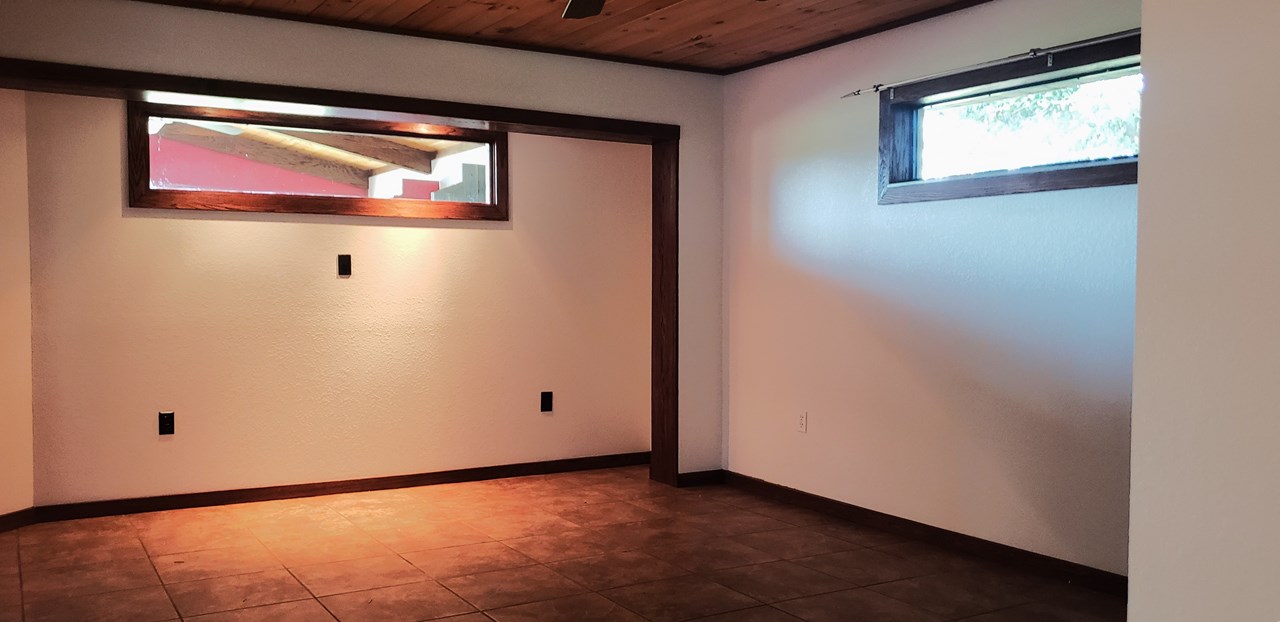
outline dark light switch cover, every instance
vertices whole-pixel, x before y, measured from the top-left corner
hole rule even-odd
[[[341,277],[348,277],[352,275],[352,260],[351,255],[347,255],[338,255],[338,275]]]
[[[546,391],[541,393],[541,405],[540,403],[541,412],[553,412],[553,396],[552,392]]]
[[[174,412],[159,412],[159,435],[171,435],[175,434],[175,416]]]

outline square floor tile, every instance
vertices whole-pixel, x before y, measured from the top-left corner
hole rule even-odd
[[[774,606],[808,622],[845,622],[865,620],[869,622],[941,622],[943,619],[925,611],[865,589],[857,589],[810,597],[777,603]]]
[[[323,605],[342,622],[415,622],[453,616],[475,611],[474,607],[433,581],[427,581],[409,584],[325,597],[320,599]]]
[[[897,543],[874,547],[879,551],[909,560],[925,574],[934,574],[966,570],[982,566],[983,562],[976,558],[957,552],[916,541],[906,541]]]
[[[693,572],[707,572],[774,561],[779,558],[775,555],[739,543],[727,538],[713,538],[690,542],[678,542],[659,547],[652,547],[644,549],[647,553]]]
[[[549,564],[550,568],[570,579],[592,590],[602,590],[670,578],[687,574],[686,570],[639,551],[627,551]]]
[[[479,543],[494,540],[490,536],[462,522],[446,522],[442,523],[426,523],[389,530],[374,531],[370,532],[373,537],[396,553],[405,553]]]
[[[180,614],[187,617],[251,607],[308,599],[313,597],[287,570],[273,570],[263,572],[170,584],[167,589]]]
[[[524,567],[450,578],[441,581],[446,587],[481,609],[493,609],[582,593],[588,590],[543,566]]]
[[[606,503],[598,503],[560,510],[556,512],[560,517],[582,526],[588,527],[637,522],[653,519],[660,518],[660,515],[624,501],[614,501]]]
[[[22,601],[22,594],[21,581],[19,576],[15,574],[13,575],[0,575],[0,609],[20,608]]]
[[[848,583],[812,569],[785,561],[779,561],[722,571],[707,575],[711,580],[766,603],[844,590],[855,587]]]
[[[27,571],[72,566],[78,566],[127,559],[147,559],[148,553],[134,533],[126,533],[84,538],[75,541],[53,540],[21,546],[22,567]]]
[[[858,545],[805,528],[792,528],[779,530],[740,535],[733,537],[735,541],[759,550],[765,551],[783,559],[794,559],[860,548]]]
[[[583,528],[564,531],[555,533],[508,540],[504,541],[506,545],[539,562],[552,562],[598,555],[622,547],[617,542],[595,531]]]
[[[130,559],[70,567],[34,571],[23,573],[22,587],[25,603],[31,603],[42,600],[64,598],[160,585],[160,580],[149,559]]]
[[[710,539],[711,535],[681,520],[671,519],[659,519],[635,523],[601,526],[593,530],[603,537],[616,549],[632,549],[650,547],[663,547],[678,543],[687,543],[693,541]]]
[[[604,591],[602,595],[653,622],[674,622],[759,606],[758,601],[721,585],[699,577],[683,577],[661,581],[641,584]]]
[[[828,524],[822,524],[811,526],[812,530],[862,546],[871,547],[897,543],[904,541],[902,537],[873,528],[849,522],[842,521]]]
[[[386,556],[328,563],[291,569],[295,577],[305,585],[317,597],[427,581],[426,575],[399,556]]]
[[[281,568],[281,563],[262,545],[256,542],[250,545],[161,556],[153,559],[156,569],[164,583],[173,583],[252,573]]]
[[[265,546],[288,568],[323,563],[393,555],[394,552],[370,536],[358,533],[331,536],[303,537],[266,541]]]
[[[496,542],[484,543],[409,553],[402,555],[405,559],[424,572],[427,576],[438,579],[512,568],[537,564],[535,561],[502,543]]]
[[[597,594],[584,594],[488,611],[489,616],[498,622],[644,622],[644,619],[613,602]]]
[[[776,502],[767,502],[762,504],[749,507],[752,511],[773,518],[777,519],[795,526],[811,526],[831,523],[837,520],[833,517],[823,513],[808,509]]]
[[[712,500],[694,493],[680,495],[656,497],[634,500],[634,504],[649,511],[662,516],[707,514],[731,510],[731,506]]]
[[[965,622],[1025,622],[1029,621],[1042,622],[1124,622],[1127,618],[1123,608],[1110,612],[1106,612],[1082,610],[1058,603],[1036,603],[1002,610],[965,619]]]
[[[152,557],[217,549],[251,546],[259,542],[248,529],[237,524],[219,524],[207,526],[193,525],[158,526],[139,530],[138,535],[147,551]]]
[[[336,622],[333,617],[317,600],[300,601],[249,608],[188,618],[186,622]]]
[[[24,546],[47,544],[72,544],[114,536],[135,536],[136,532],[133,523],[126,517],[117,516],[42,523],[21,528],[17,533],[18,542]]]
[[[679,521],[697,528],[708,533],[720,536],[730,536],[789,528],[790,524],[746,510],[734,508],[729,510],[705,514],[690,515],[682,517]]]
[[[113,622],[158,622],[178,619],[178,615],[163,587],[156,586],[108,593],[40,601],[25,606],[25,621],[30,622],[59,622],[76,621]]]
[[[751,609],[741,610],[698,619],[696,622],[803,622],[802,620],[773,607],[757,607]]]
[[[863,586],[900,580],[925,574],[921,567],[909,560],[871,549],[856,549],[853,550],[797,559],[793,562],[847,581],[856,586]]]
[[[10,532],[11,536],[6,543],[0,543],[0,576],[19,573],[19,561],[16,534]]]
[[[528,510],[520,512],[499,514],[470,520],[466,523],[496,540],[504,540],[571,530],[581,526],[553,514],[539,510]]]
[[[1032,602],[1038,599],[1037,585],[1033,580],[980,571],[961,571],[957,572],[918,577],[870,586],[868,589],[950,619],[977,615]]]

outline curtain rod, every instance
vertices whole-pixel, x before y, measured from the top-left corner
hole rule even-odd
[[[1048,48],[1034,48],[1025,53],[1015,55],[995,60],[937,73],[914,79],[900,81],[890,84],[877,84],[845,94],[841,99],[859,96],[867,92],[878,93],[886,89],[891,89],[904,85],[927,80],[955,75],[966,72],[998,66],[1030,58],[1048,57],[1051,67],[1053,54],[1088,46],[1117,40],[1140,34],[1141,27],[1121,32]]]

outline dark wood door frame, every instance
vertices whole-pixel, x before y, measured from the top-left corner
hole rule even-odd
[[[494,131],[512,132],[652,145],[652,278],[651,421],[652,443],[650,479],[676,486],[678,472],[678,211],[680,127],[675,125],[397,96],[130,71],[0,57],[0,88],[60,93],[138,101],[154,91],[315,104],[333,107],[367,109],[430,116],[442,124]]]

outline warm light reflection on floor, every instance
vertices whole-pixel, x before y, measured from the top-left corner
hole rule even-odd
[[[25,621],[148,620],[352,620],[553,621],[710,619],[723,621],[950,620],[975,616],[985,622],[1040,620],[1091,621],[1124,620],[1124,604],[1120,600],[1026,576],[973,559],[727,487],[676,489],[647,481],[645,468],[635,467],[51,523],[0,534],[0,622]]]

